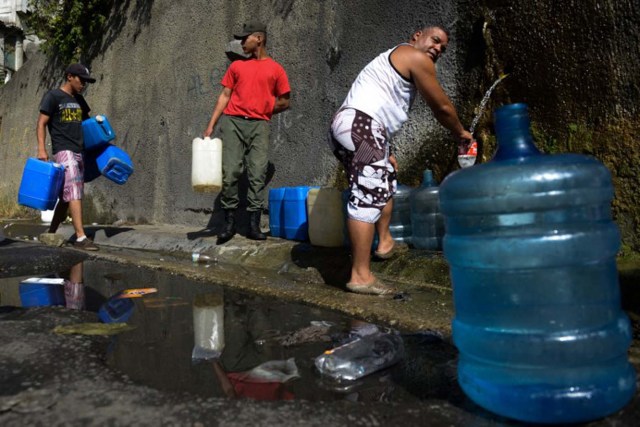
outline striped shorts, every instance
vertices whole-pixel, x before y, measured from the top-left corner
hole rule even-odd
[[[67,202],[74,200],[81,200],[83,196],[84,182],[84,163],[82,154],[66,150],[53,154],[53,158],[55,162],[63,165],[65,169],[64,182],[63,188],[60,197],[62,201]]]
[[[384,127],[372,118],[359,110],[351,109],[340,110],[334,117],[329,134],[329,143],[335,156],[341,161],[345,168],[349,184],[350,193],[347,211],[349,218],[368,223],[374,223],[381,217],[381,212],[396,191],[397,185],[396,173],[389,160],[389,142]]]

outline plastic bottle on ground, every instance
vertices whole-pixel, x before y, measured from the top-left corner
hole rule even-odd
[[[192,255],[192,262],[195,263],[206,264],[213,263],[217,262],[217,259],[208,255],[202,254],[197,252],[193,252]]]
[[[341,346],[326,351],[315,359],[315,365],[322,375],[326,375],[338,381],[355,380],[395,364],[404,357],[404,346],[401,336],[392,333],[376,332],[375,333],[362,336]]]

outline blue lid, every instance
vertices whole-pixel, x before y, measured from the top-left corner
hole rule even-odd
[[[421,185],[423,187],[432,187],[437,186],[437,184],[430,169],[425,169],[423,173],[423,179]]]

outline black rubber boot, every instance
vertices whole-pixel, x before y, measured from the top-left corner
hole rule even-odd
[[[250,214],[250,224],[249,231],[246,237],[253,240],[266,240],[266,235],[260,231],[260,223],[261,211],[251,211]]]
[[[235,210],[231,209],[229,210],[225,210],[225,222],[224,226],[222,230],[218,235],[216,244],[221,244],[225,243],[231,239],[235,235],[236,231],[235,224]]]

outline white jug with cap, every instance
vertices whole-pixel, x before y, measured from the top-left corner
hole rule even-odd
[[[193,140],[192,145],[192,186],[194,191],[201,192],[220,192],[222,185],[222,141],[218,138],[205,138],[203,139],[198,137]]]

